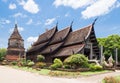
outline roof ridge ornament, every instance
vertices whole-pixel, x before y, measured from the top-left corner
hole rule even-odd
[[[95,19],[92,24],[93,25],[95,25],[95,23],[98,19],[98,17],[96,18]]]

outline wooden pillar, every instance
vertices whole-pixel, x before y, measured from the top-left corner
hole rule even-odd
[[[103,46],[101,44],[100,49],[100,63],[102,63],[103,53]]]
[[[92,60],[93,56],[93,47],[91,42],[90,44],[90,60]]]
[[[118,49],[116,47],[115,52],[115,61],[117,65],[118,63]]]

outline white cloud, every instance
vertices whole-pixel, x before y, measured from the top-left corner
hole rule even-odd
[[[49,25],[53,23],[56,19],[57,18],[50,18],[52,19],[47,19],[45,23],[45,25]]]
[[[13,9],[11,10],[16,9],[16,4],[12,3],[14,4],[10,3],[12,4],[9,4],[9,9]]]
[[[82,11],[82,17],[86,19],[89,18],[102,15],[109,13],[114,7],[114,6],[117,1],[118,0],[99,0],[97,1],[91,5],[86,8],[86,10]]]
[[[103,15],[107,14],[115,8],[120,7],[120,2],[117,0],[56,0],[53,2],[53,6],[54,5],[57,7],[61,6],[65,6],[73,8],[74,9],[82,8],[86,9],[81,12],[83,18],[86,19],[94,17]],[[66,15],[67,17],[67,14]]]
[[[19,12],[17,13],[16,13],[12,16],[15,17],[20,17],[24,18],[28,16],[24,14],[23,14]]]
[[[11,23],[11,21],[6,19],[1,19],[0,22],[0,24],[7,24]]]
[[[55,0],[53,3],[53,5],[57,6],[56,7],[60,6],[64,6],[71,7],[74,9],[80,8],[84,6],[86,6],[91,4],[96,0]]]
[[[33,23],[33,20],[32,19],[28,19],[30,20],[25,24],[29,25]]]
[[[19,5],[22,5],[24,10],[25,10],[33,14],[35,14],[39,12],[39,9],[38,4],[35,3],[34,0],[28,0],[25,2],[24,0],[20,0],[18,1]]]
[[[33,36],[29,37],[28,36],[27,41],[28,43],[32,43],[36,41],[37,41],[38,37],[31,37]]]
[[[20,32],[24,31],[24,28],[22,27],[18,27],[18,31]],[[12,28],[8,31],[11,33],[13,32],[14,28]]]

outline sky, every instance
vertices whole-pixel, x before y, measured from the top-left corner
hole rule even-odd
[[[96,37],[99,38],[106,37],[110,35],[116,34],[120,35],[120,0],[0,0],[0,44],[0,48],[7,48],[8,44],[8,39],[10,36],[14,28],[15,24],[16,23],[17,23],[19,31],[24,40],[24,44],[26,49],[31,46],[32,43],[36,41],[39,35],[43,33],[48,29],[50,29],[54,27],[58,22],[58,29],[61,30],[71,25],[72,20],[73,22],[72,27],[73,31],[76,30],[80,29],[91,24],[92,24],[96,17],[97,18],[98,18],[94,26]]]

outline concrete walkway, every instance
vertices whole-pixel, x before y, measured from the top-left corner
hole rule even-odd
[[[90,76],[88,77],[83,77],[68,79],[70,78],[60,78],[54,77],[44,76],[28,72],[24,71],[11,68],[10,67],[0,66],[0,83],[100,83],[102,79],[106,76],[113,76],[120,75],[120,71],[113,72],[104,74]]]

